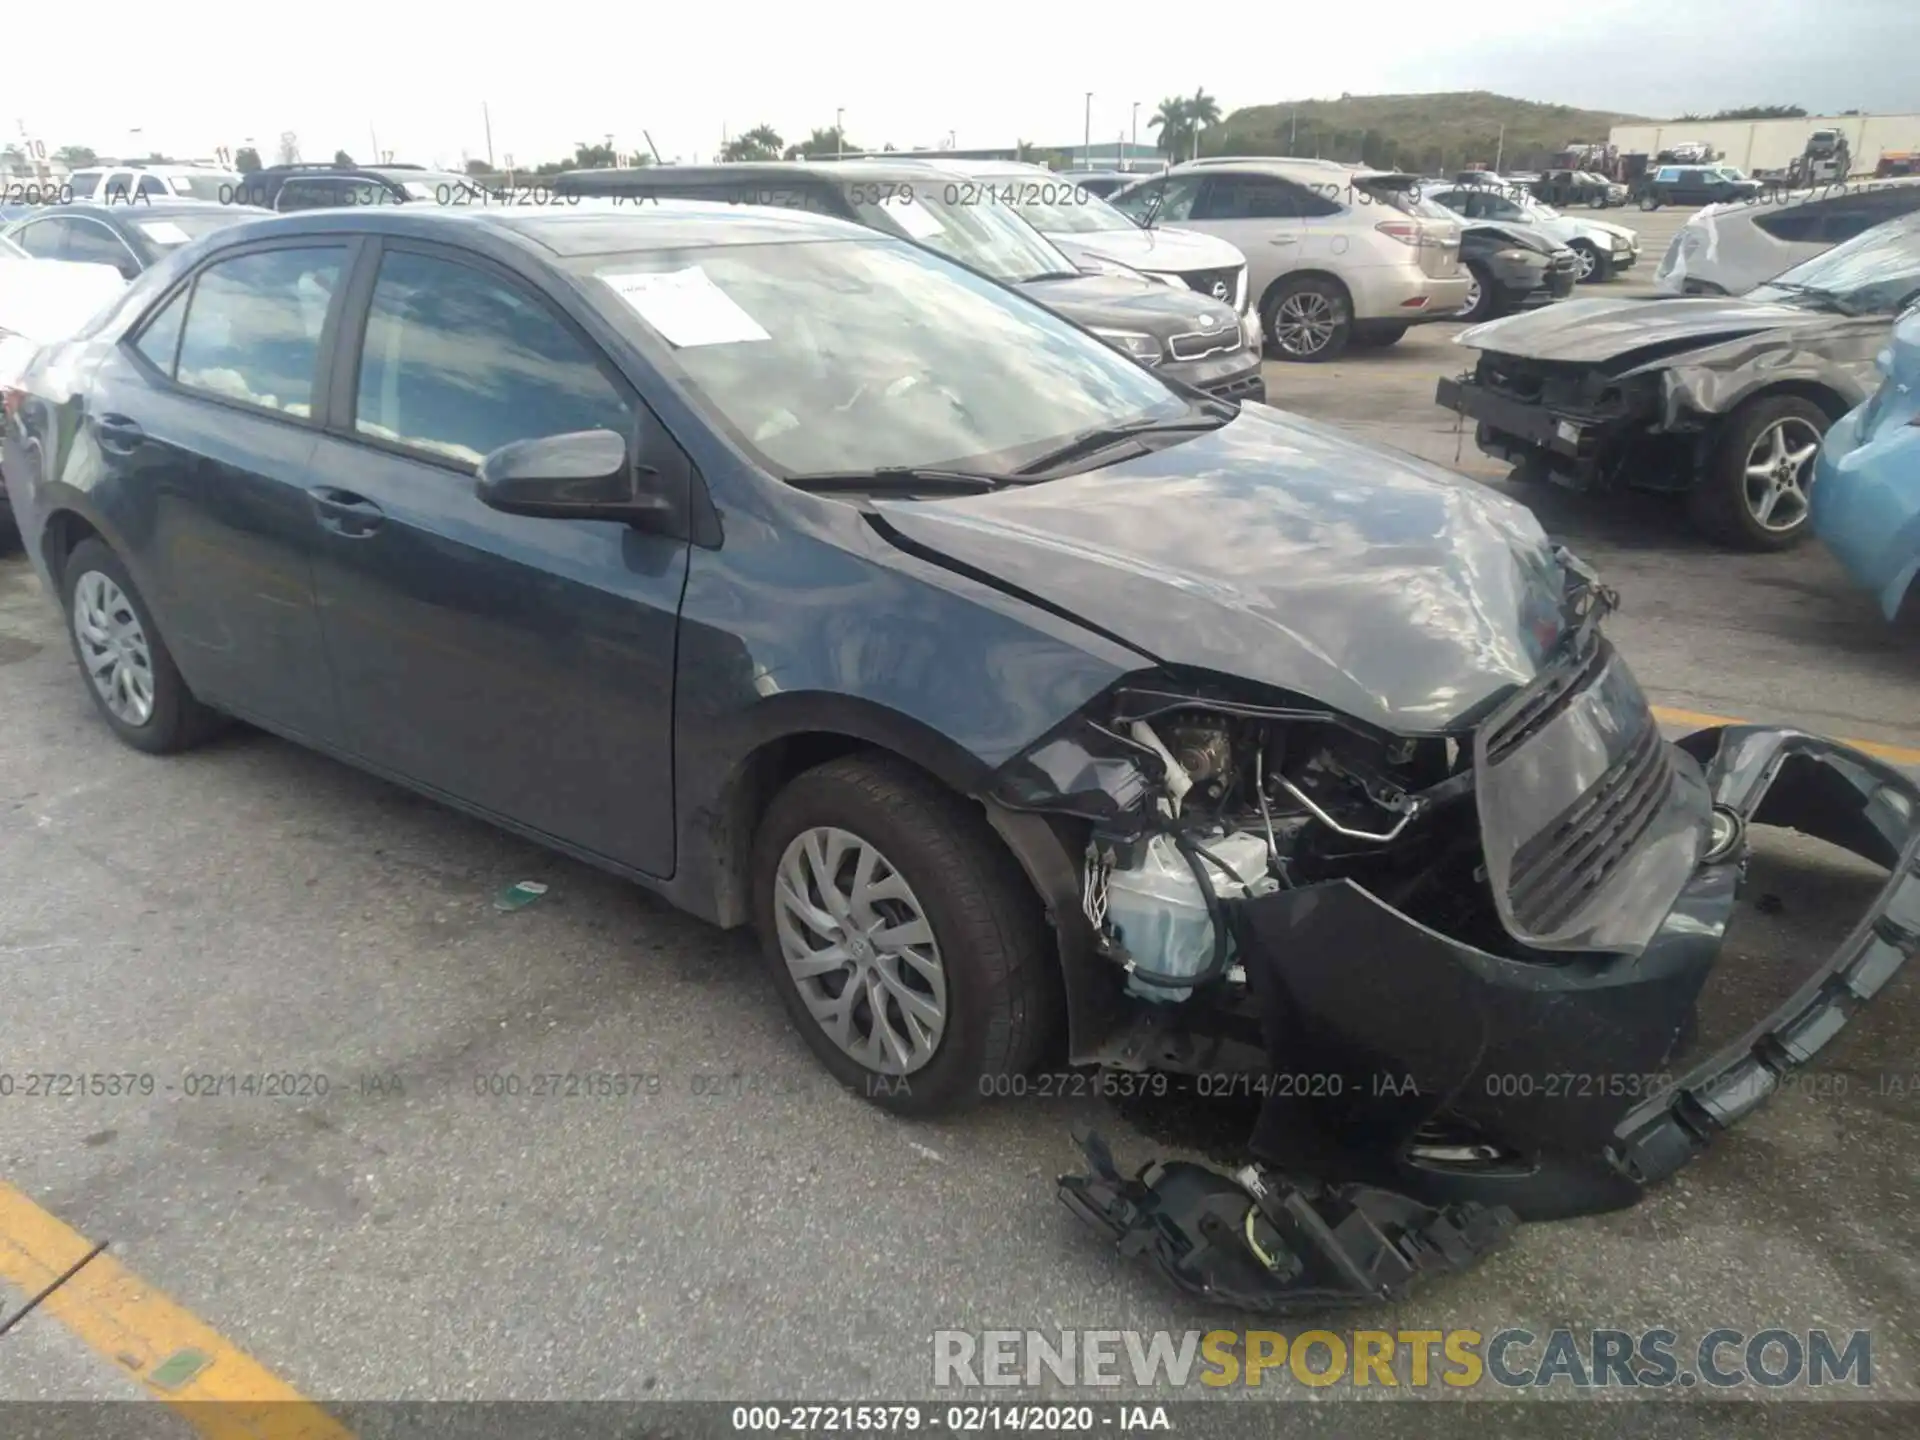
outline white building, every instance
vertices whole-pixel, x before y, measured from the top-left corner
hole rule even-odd
[[[1651,155],[1685,142],[1701,142],[1722,153],[1724,163],[1749,171],[1783,169],[1803,152],[1809,135],[1817,129],[1839,129],[1849,142],[1853,173],[1872,173],[1882,153],[1920,151],[1920,114],[1854,116],[1812,116],[1789,119],[1705,122],[1683,121],[1615,126],[1609,140],[1620,154],[1641,153]]]

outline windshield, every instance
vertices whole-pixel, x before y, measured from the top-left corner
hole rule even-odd
[[[1817,302],[1819,297],[1806,292],[1821,292],[1839,298],[1851,311],[1892,314],[1920,290],[1920,213],[1885,222],[1794,267],[1748,292],[1747,298],[1769,302]]]
[[[134,218],[132,222],[151,245],[168,248],[186,244],[237,223],[262,216],[260,210],[240,206],[210,207],[205,211],[163,213],[157,216]]]
[[[1515,192],[1513,198],[1520,208],[1536,218],[1554,220],[1562,218],[1560,212],[1554,207],[1522,192]]]
[[[1086,188],[1064,177],[1056,179],[1002,176],[982,178],[979,184],[1004,189],[1013,208],[1034,228],[1046,234],[1076,234],[1133,230],[1140,228],[1126,215]],[[1133,177],[1121,177],[1122,183],[1132,183]]]
[[[1411,216],[1457,222],[1459,216],[1423,194],[1417,183],[1394,184],[1376,180],[1360,179],[1355,182],[1355,187],[1369,202],[1385,205]]]
[[[1094,427],[1187,416],[1189,404],[1144,368],[1036,304],[924,250],[877,236],[868,239],[706,247],[589,258],[579,265],[610,310],[626,308],[660,339],[696,402],[767,469],[780,476],[899,467],[955,468],[1003,473]]]
[[[895,183],[878,181],[849,183],[842,192],[862,223],[877,230],[911,239],[999,280],[1015,284],[1044,275],[1077,274],[1074,263],[983,184],[975,181]]]

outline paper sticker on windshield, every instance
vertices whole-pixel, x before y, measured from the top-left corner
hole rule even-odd
[[[883,196],[878,202],[913,239],[922,240],[943,233],[944,228],[938,219],[912,195],[898,192]]]
[[[698,266],[678,271],[605,274],[600,276],[637,314],[677,348],[766,340],[771,336]]]
[[[186,244],[190,239],[189,235],[175,223],[168,221],[148,221],[139,223],[139,228],[151,239],[157,243],[165,245]]]

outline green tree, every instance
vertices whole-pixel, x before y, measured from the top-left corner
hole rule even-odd
[[[786,142],[770,125],[762,124],[729,140],[723,148],[720,157],[722,161],[731,162],[770,160],[779,158]]]
[[[1149,129],[1158,131],[1155,148],[1171,159],[1177,160],[1187,150],[1192,131],[1186,100],[1180,96],[1162,100],[1148,123]]]
[[[82,145],[67,145],[56,151],[53,158],[62,162],[70,168],[92,165],[98,162],[98,155],[92,148]]]
[[[333,157],[333,163],[338,166],[353,167],[355,163],[350,154],[343,149],[337,149]]]
[[[858,147],[846,140],[838,127],[814,128],[806,140],[787,146],[783,154],[786,159],[801,159],[830,158],[840,153],[857,151]]]
[[[241,174],[249,174],[259,171],[263,166],[257,150],[251,146],[244,146],[235,153],[234,160],[235,169]]]
[[[486,160],[471,157],[465,164],[465,173],[470,176],[480,177],[492,175],[493,169]]]
[[[1203,88],[1197,88],[1193,96],[1185,102],[1185,116],[1191,132],[1190,147],[1190,157],[1197,158],[1201,133],[1220,124],[1222,117],[1217,100],[1205,92]]]

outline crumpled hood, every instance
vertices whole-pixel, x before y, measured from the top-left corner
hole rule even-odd
[[[1514,222],[1477,220],[1465,223],[1462,231],[1463,237],[1482,236],[1502,245],[1513,245],[1537,252],[1544,256],[1556,255],[1567,248],[1561,241],[1535,228]]]
[[[1591,363],[1613,359],[1640,350],[1692,340],[1704,345],[1765,331],[1813,330],[1833,325],[1835,315],[1795,305],[1771,304],[1724,296],[1673,297],[1576,299],[1471,327],[1457,335],[1456,342],[1471,348],[1537,360]]]
[[[1119,637],[1161,662],[1199,667],[1285,689],[1403,735],[1440,732],[1532,676],[1561,632],[1565,574],[1533,514],[1490,489],[1399,451],[1354,440],[1328,427],[1251,403],[1226,428],[1096,471],[985,495],[927,502],[878,502],[882,522],[907,540],[1049,602]]]
[[[1139,276],[1088,275],[1067,279],[1031,281],[1019,288],[1033,299],[1083,325],[1129,328],[1162,338],[1199,331],[1226,334],[1238,329],[1238,317],[1229,304]]]
[[[1072,256],[1082,251],[1144,270],[1164,273],[1243,266],[1245,256],[1229,242],[1200,232],[1158,226],[1151,228],[1130,227],[1124,230],[1105,230],[1086,232],[1050,232],[1048,238]]]

